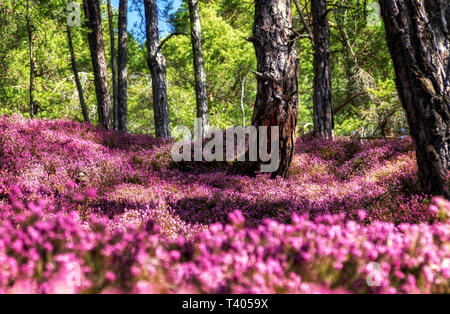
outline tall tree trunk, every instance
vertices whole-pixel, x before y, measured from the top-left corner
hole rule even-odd
[[[245,93],[245,88],[246,76],[242,77],[241,72],[241,68],[238,72],[239,79],[241,86],[241,94],[240,103],[242,118],[242,126],[245,127],[245,109],[244,105]]]
[[[266,126],[279,126],[280,145],[278,170],[272,176],[286,176],[293,157],[298,111],[298,63],[294,40],[296,36],[293,30],[291,0],[255,0],[255,16],[252,41],[255,48],[257,60],[257,93],[252,123],[255,127]]]
[[[347,33],[344,27],[342,19],[342,15],[346,14],[340,11],[344,9],[337,9],[333,8],[332,10],[334,15],[337,26],[339,30],[340,37],[340,41],[343,47],[345,58],[344,63],[344,67],[347,78],[347,97],[344,102],[350,103],[352,106],[356,107],[356,99],[355,95],[363,94],[361,96],[365,94],[365,89],[357,86],[359,85],[355,78],[355,72],[358,67],[358,61],[351,44]],[[342,106],[341,110],[344,108]]]
[[[197,118],[202,119],[202,130],[206,131],[209,127],[209,112],[207,94],[206,72],[205,71],[203,53],[202,42],[201,25],[198,4],[199,0],[189,0],[189,10],[191,29],[191,37],[194,61],[194,66],[196,85]]]
[[[148,57],[148,64],[152,77],[152,82],[153,104],[154,112],[155,134],[157,138],[165,138],[169,139],[171,137],[170,130],[167,96],[166,77],[166,60],[161,50],[159,35],[158,16],[156,0],[144,0],[145,12],[147,45]]]
[[[83,90],[78,73],[78,69],[76,61],[76,59],[73,46],[71,30],[69,25],[67,25],[67,32],[68,42],[71,59],[71,63],[77,88],[80,103],[84,120],[85,122],[89,122],[90,120],[89,119],[87,107],[84,98]]]
[[[115,130],[119,130],[119,123],[118,102],[118,90],[117,67],[117,61],[115,47],[115,37],[113,17],[112,7],[111,4],[111,0],[107,0],[108,16],[109,25],[110,45],[111,70],[112,74],[113,100],[113,126]]]
[[[111,112],[111,103],[108,79],[107,64],[106,62],[104,41],[102,33],[101,16],[99,0],[83,0],[83,5],[89,31],[88,34],[88,38],[94,75],[95,86],[97,99],[98,115],[100,125],[106,129],[112,129]]]
[[[119,38],[118,49],[118,118],[119,126],[118,130],[122,132],[127,132],[127,0],[120,0],[119,6],[118,33]]]
[[[385,22],[387,41],[394,64],[396,76],[396,84],[401,102],[406,112],[410,128],[410,132],[415,145],[419,172],[425,193],[449,196],[445,181],[450,160],[450,78],[449,59],[450,9],[447,0],[380,0],[381,11]]]
[[[327,12],[327,4],[326,0],[312,0],[311,5],[312,10],[313,26],[314,60],[314,93],[313,97],[314,109],[314,136],[327,139],[332,139],[333,135],[334,123],[332,107],[332,88],[330,62],[330,35]]]
[[[32,39],[33,34],[31,22],[30,9],[30,0],[27,0],[26,13],[26,24],[28,36],[29,54],[30,67],[29,84],[29,103],[30,117],[33,118],[37,113],[37,108],[34,103],[33,90],[34,92],[34,54],[33,37]]]

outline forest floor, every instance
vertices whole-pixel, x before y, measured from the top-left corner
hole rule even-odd
[[[298,141],[289,179],[270,180],[266,175],[251,177],[241,175],[229,164],[188,163],[178,164],[171,161],[171,143],[144,135],[127,135],[96,129],[92,125],[60,120],[29,120],[16,116],[0,117],[0,292],[191,293],[308,293],[312,292],[387,293],[450,292],[450,204],[441,199],[422,195],[419,188],[413,147],[409,139],[360,142],[340,137],[332,142],[303,138]]]

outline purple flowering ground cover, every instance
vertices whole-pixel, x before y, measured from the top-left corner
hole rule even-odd
[[[0,117],[0,293],[300,293],[450,293],[450,204],[442,199],[421,195],[418,185],[413,147],[410,139],[361,143],[345,139],[328,142],[311,139],[299,139],[289,179],[270,180],[266,175],[253,177],[241,176],[234,165],[197,163],[190,165],[174,164],[170,158],[171,143],[144,135],[123,135],[70,121],[27,120],[18,116]]]

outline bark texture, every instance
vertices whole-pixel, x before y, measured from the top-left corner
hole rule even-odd
[[[102,33],[101,16],[99,0],[84,0],[83,4],[88,30],[88,38],[94,75],[95,88],[96,92],[99,123],[104,129],[112,129],[111,112],[111,104],[108,80],[107,64],[106,62],[104,41]]]
[[[74,78],[76,85],[78,93],[80,104],[82,111],[83,117],[85,122],[90,122],[87,107],[84,99],[84,95],[82,86],[78,73],[78,69],[74,50],[73,46],[72,35],[71,30],[69,25],[67,25],[67,33],[69,49],[70,52],[72,69],[74,74]]]
[[[170,130],[167,95],[166,76],[166,61],[164,55],[162,54],[159,36],[158,16],[156,0],[144,0],[147,44],[148,57],[147,62],[151,73],[152,79],[153,106],[154,110],[155,132],[156,138],[165,138],[169,139],[171,137]]]
[[[113,126],[114,130],[118,130],[119,126],[118,99],[118,91],[117,68],[117,60],[115,48],[115,35],[114,28],[113,15],[111,3],[111,0],[107,0],[108,18],[110,41],[110,49],[111,65],[112,79],[113,101]]]
[[[410,128],[410,132],[416,148],[416,153],[420,178],[426,193],[449,196],[445,184],[450,158],[449,146],[450,142],[450,81],[449,56],[450,10],[448,0],[380,0],[381,11],[385,22],[387,41],[394,64],[396,76],[396,83],[400,99],[406,112]]]
[[[252,40],[255,48],[257,59],[257,93],[252,123],[255,127],[264,126],[280,126],[280,150],[278,171],[273,173],[273,177],[280,175],[284,177],[287,175],[294,151],[295,139],[298,111],[298,63],[294,40],[296,36],[293,30],[291,0],[255,0],[255,16]]]
[[[30,64],[29,87],[29,99],[30,117],[33,118],[37,113],[37,107],[34,102],[34,94],[33,96],[34,90],[34,56],[33,33],[33,27],[31,23],[30,1],[28,0],[26,8],[26,25],[28,37],[29,58]]]
[[[314,136],[326,139],[333,139],[334,122],[332,106],[332,88],[331,77],[330,54],[330,32],[328,23],[327,8],[327,4],[326,0],[312,0],[311,4],[313,23],[314,62],[314,93],[313,97],[314,109]]]
[[[205,71],[203,54],[202,43],[201,25],[198,4],[199,0],[188,0],[189,4],[189,10],[191,29],[191,37],[194,61],[194,66],[196,85],[197,118],[202,119],[203,130],[207,130],[209,127],[209,113],[207,93],[206,73]]]
[[[119,7],[118,30],[118,130],[125,133],[127,132],[127,78],[128,74],[127,65],[127,0],[120,0]]]

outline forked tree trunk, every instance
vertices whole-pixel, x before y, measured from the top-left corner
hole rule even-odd
[[[67,25],[67,33],[69,49],[70,52],[72,69],[74,74],[74,78],[76,85],[83,116],[85,122],[90,122],[87,107],[84,99],[84,95],[82,86],[78,73],[78,69],[73,45],[72,36],[71,30],[69,25]]]
[[[400,99],[407,115],[411,135],[415,145],[419,172],[425,193],[449,196],[445,181],[450,160],[450,82],[449,55],[450,8],[447,0],[380,0],[381,11],[385,22],[387,41],[394,64],[396,76],[396,83]]]
[[[108,80],[107,64],[106,62],[104,41],[102,33],[101,16],[99,0],[84,0],[83,5],[88,27],[88,38],[90,49],[92,65],[93,65],[94,78],[97,100],[99,122],[102,127],[106,129],[112,129],[111,112],[111,104]]]
[[[113,15],[111,3],[111,0],[107,0],[108,17],[108,21],[110,40],[110,51],[111,65],[112,79],[113,101],[113,126],[114,130],[119,130],[119,124],[118,101],[118,90],[117,67],[117,61],[115,47],[115,35],[114,28]]]
[[[125,133],[127,132],[127,0],[120,0],[119,6],[118,31],[118,124],[118,130]]]
[[[252,123],[255,127],[266,126],[279,126],[280,145],[279,162],[278,170],[271,176],[286,176],[293,157],[298,111],[298,63],[295,45],[295,34],[293,30],[291,0],[255,0],[255,16],[252,40],[255,48],[257,60],[257,93]]]
[[[151,73],[152,79],[153,106],[154,112],[155,134],[157,138],[165,138],[169,139],[171,137],[170,130],[167,95],[166,78],[166,61],[164,56],[162,53],[160,45],[158,21],[158,16],[156,0],[144,0],[146,27],[147,46],[148,58],[148,65]]]
[[[207,93],[206,73],[205,71],[202,44],[201,25],[198,4],[199,0],[189,0],[189,10],[191,29],[191,37],[193,53],[196,85],[197,118],[202,119],[202,130],[207,130],[209,126],[209,113]]]
[[[332,88],[331,79],[330,56],[330,35],[327,12],[327,4],[326,0],[312,0],[311,5],[312,10],[313,26],[314,61],[314,93],[313,97],[314,109],[314,135],[320,138],[329,139],[333,138],[334,121],[332,107]]]

